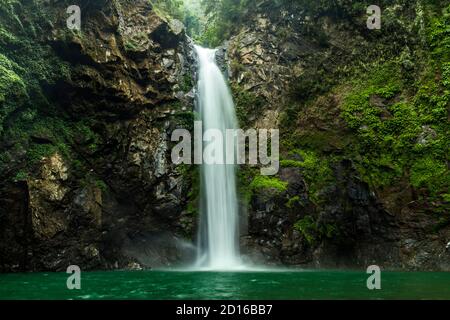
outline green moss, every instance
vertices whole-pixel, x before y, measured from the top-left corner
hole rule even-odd
[[[444,63],[442,67],[442,84],[448,89],[450,89],[450,62],[446,62],[448,63]]]
[[[5,45],[3,46],[9,45],[13,45],[18,43],[18,39],[11,33],[7,30],[0,26],[0,44]]]
[[[58,151],[58,150],[57,146],[50,144],[33,144],[30,148],[27,153],[28,157],[28,165],[32,166],[33,165],[40,162],[42,159],[51,155]]]
[[[450,193],[446,193],[442,195],[442,198],[444,202],[450,203]]]
[[[295,229],[301,233],[301,234],[310,245],[314,244],[316,240],[316,236],[315,236],[317,228],[316,224],[314,220],[311,216],[306,216],[306,217],[298,221],[294,226]]]
[[[335,224],[327,223],[319,223],[311,216],[307,216],[300,220],[294,225],[294,229],[300,232],[301,234],[310,245],[314,245],[317,241],[325,239],[331,239],[335,237],[339,236],[338,228]]]
[[[194,85],[194,81],[192,76],[191,73],[185,73],[182,77],[181,81],[180,82],[180,89],[184,92],[190,92]]]
[[[13,179],[14,182],[25,181],[27,180],[29,175],[27,171],[23,170],[20,170],[15,176]]]
[[[253,194],[253,190],[251,186],[251,183],[254,179],[259,173],[258,173],[257,169],[249,167],[240,167],[237,173],[237,177],[238,181],[237,185],[238,189],[238,193],[242,202],[245,206],[249,206]]]
[[[182,21],[184,17],[184,5],[183,1],[179,0],[149,0],[155,11],[158,15],[164,19],[168,20],[174,18],[178,19]]]
[[[433,55],[439,59],[449,60],[450,54],[450,16],[450,5],[444,10],[443,14],[432,18],[427,30],[428,36],[428,40],[433,50]]]
[[[195,38],[196,42],[200,43],[205,46],[210,47],[217,47],[221,45],[224,39],[222,37],[220,33],[222,28],[216,25],[210,24],[206,27],[206,28],[201,35],[199,35]]]
[[[290,167],[303,168],[304,166],[303,162],[292,160],[281,160],[280,163],[281,167],[290,168]]]
[[[20,1],[16,0],[2,0],[0,3],[0,11],[2,11],[7,14],[14,14],[15,9],[15,6],[20,5]]]
[[[346,98],[342,114],[347,123],[350,128],[357,130],[368,128],[374,130],[378,129],[382,124],[380,117],[384,110],[381,108],[370,103],[371,98],[375,97],[389,99],[400,93],[399,72],[397,65],[388,64],[375,71],[369,79],[360,83],[355,82],[356,90],[349,94]]]
[[[97,179],[95,182],[96,187],[97,187],[103,192],[107,192],[108,190],[108,186],[103,180]]]
[[[66,159],[74,173],[82,178],[89,166],[85,160],[86,156],[98,151],[104,139],[94,131],[93,120],[78,121],[53,99],[62,84],[70,81],[72,65],[62,60],[42,35],[54,24],[57,16],[53,10],[57,10],[44,5],[41,1],[16,1],[6,0],[0,2],[0,85],[0,133],[2,142],[9,141],[8,146],[0,152],[0,172],[15,172],[8,179],[12,180],[16,172],[27,174],[31,177],[35,174],[37,165],[43,158],[58,152]],[[93,177],[89,182],[103,188],[97,177]],[[72,31],[67,31],[67,37],[74,37]],[[145,34],[138,34],[136,39],[140,40]]]
[[[416,187],[426,187],[433,195],[445,190],[448,185],[448,171],[443,164],[447,156],[445,150],[448,150],[448,129],[447,118],[449,102],[449,94],[443,91],[446,81],[446,74],[440,84],[437,80],[436,74],[439,70],[439,65],[429,60],[429,64],[416,79],[415,92],[411,90],[410,84],[404,79],[398,65],[394,63],[387,63],[376,69],[366,78],[355,81],[352,92],[346,97],[341,114],[350,128],[354,130],[357,140],[350,146],[349,157],[355,159],[356,166],[365,181],[369,183],[372,187],[379,188],[395,184],[398,180],[410,175],[411,184]],[[377,99],[378,103],[371,100]]]
[[[322,201],[319,195],[319,191],[333,181],[333,173],[330,166],[330,162],[313,151],[294,149],[289,152],[289,157],[300,157],[303,161],[286,159],[280,161],[280,165],[283,167],[294,167],[302,169],[304,177],[309,187],[308,189],[309,197],[313,202],[318,203]]]
[[[410,180],[412,185],[416,188],[427,188],[432,195],[436,195],[440,191],[450,186],[450,176],[448,173],[447,164],[443,161],[438,161],[432,157],[428,156],[423,158],[416,160],[412,166],[410,175]]]
[[[261,190],[266,189],[272,189],[277,191],[278,192],[283,192],[287,190],[288,183],[280,180],[280,179],[274,177],[262,176],[259,176],[255,177],[250,186],[253,191]]]
[[[31,110],[25,110],[21,115],[21,117],[5,130],[4,139],[10,140],[15,142],[14,148],[20,152],[26,151],[23,165],[29,173],[33,173],[34,167],[45,157],[47,157],[57,152],[68,161],[76,174],[83,171],[84,167],[82,159],[77,153],[82,153],[89,154],[96,150],[100,143],[100,139],[99,135],[93,132],[88,121],[73,122],[62,118],[44,116]],[[76,145],[76,153],[72,147]]]
[[[449,133],[448,112],[450,105],[450,6],[441,14],[442,1],[439,5],[427,2],[424,16],[426,37],[422,32],[417,38],[428,41],[433,53],[425,46],[416,46],[414,41],[406,40],[411,45],[410,50],[398,48],[392,51],[395,36],[376,40],[380,48],[387,48],[387,52],[371,49],[379,54],[368,59],[355,49],[354,56],[358,62],[347,65],[345,61],[339,60],[338,67],[308,61],[302,73],[291,85],[293,99],[282,109],[281,119],[282,127],[286,128],[282,138],[282,154],[291,153],[280,162],[282,167],[300,168],[307,184],[310,198],[315,204],[320,204],[321,190],[334,180],[331,164],[335,161],[351,159],[364,181],[373,189],[378,190],[410,179],[411,185],[421,190],[420,194],[429,194],[429,200],[443,200],[449,189],[448,151],[450,146],[448,140]],[[340,109],[340,114],[347,126],[341,126],[341,119],[335,122],[332,117],[334,113],[334,104],[324,117],[320,113],[324,101],[329,101],[330,96]],[[392,19],[390,27],[399,26],[400,19]],[[311,125],[303,125],[305,119],[313,119]],[[294,148],[301,148],[311,153],[304,154]],[[394,52],[398,50],[405,50],[399,56]],[[401,34],[406,35],[409,31],[403,30]],[[330,70],[322,71],[323,65]],[[297,127],[302,121],[302,128]]]
[[[301,203],[300,197],[299,196],[295,196],[291,198],[290,198],[286,204],[286,207],[290,209],[294,209],[295,207]]]
[[[190,185],[190,190],[187,196],[187,213],[191,215],[195,216],[199,215],[200,211],[200,174],[198,166],[194,166],[183,164],[179,164],[176,169],[177,173],[178,174],[183,177],[184,181]]]
[[[124,47],[126,51],[137,51],[139,47],[139,45],[136,40],[132,39],[127,40],[129,41],[124,42]]]
[[[23,99],[26,95],[26,86],[24,81],[16,72],[19,68],[15,63],[10,60],[4,55],[0,53],[0,135],[3,130],[3,123],[10,113],[15,110],[19,106],[14,102],[16,101],[24,100]]]
[[[36,163],[53,152],[58,151],[65,155],[70,154],[70,149],[65,138],[53,126],[53,122],[48,123],[47,119],[54,119],[62,115],[55,113],[57,107],[49,101],[46,95],[49,87],[58,82],[70,79],[70,67],[68,63],[62,61],[48,44],[40,43],[37,35],[47,27],[49,22],[46,11],[41,9],[41,2],[31,1],[13,1],[9,0],[0,2],[0,13],[2,17],[0,24],[0,133],[3,140],[12,141],[15,145],[4,152],[14,155],[18,168],[25,167],[27,172],[33,173],[32,167]],[[33,136],[50,140],[45,143],[41,141],[35,142]],[[10,168],[11,162],[5,166]],[[2,164],[0,170],[4,169]]]
[[[337,226],[334,224],[326,223],[328,224],[320,224],[318,228],[319,233],[320,233],[322,238],[325,238],[323,237],[330,239],[335,237],[339,235]]]

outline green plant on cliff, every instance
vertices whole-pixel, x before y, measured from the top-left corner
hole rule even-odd
[[[294,209],[295,207],[301,203],[301,200],[299,196],[295,196],[291,198],[287,201],[286,206],[286,207],[290,209]]]
[[[255,177],[259,174],[256,168],[246,167],[248,166],[241,166],[237,172],[237,182],[238,194],[240,195],[240,199],[245,206],[248,206],[252,198],[253,193],[253,189],[251,184]]]
[[[367,11],[367,5],[363,3],[350,3],[335,1],[288,0],[263,0],[256,2],[252,0],[201,0],[205,13],[209,19],[203,36],[198,39],[205,44],[211,46],[218,46],[228,39],[244,24],[259,13],[271,16],[282,14],[286,12],[293,16],[299,16],[313,18],[326,14],[333,16],[345,16],[350,19],[357,15],[357,13]],[[308,25],[308,31],[312,33],[316,31],[312,25]],[[284,28],[281,25],[277,27],[277,33]],[[320,32],[316,36],[320,37]]]
[[[94,185],[95,183],[95,186],[103,192],[107,192],[108,190],[108,186],[106,182],[100,179],[96,179]]]
[[[301,160],[284,159],[280,161],[281,167],[294,167],[302,169],[303,174],[309,187],[308,190],[311,200],[316,203],[321,201],[319,194],[319,191],[333,181],[333,176],[329,161],[312,151],[294,149],[289,152],[289,157],[300,157]]]
[[[22,170],[20,170],[15,176],[13,179],[14,182],[25,181],[28,179],[28,173],[26,171]]]
[[[64,134],[54,126],[58,123],[65,123],[67,118],[63,117],[64,109],[59,109],[53,102],[49,101],[49,93],[52,87],[70,79],[70,65],[57,57],[52,47],[42,40],[39,31],[43,31],[50,23],[47,16],[47,12],[40,8],[41,3],[36,1],[2,1],[0,5],[0,132],[2,141],[10,141],[7,147],[1,150],[0,154],[2,158],[15,160],[0,163],[0,171],[14,171],[34,173],[33,165],[45,157],[57,151],[64,156],[70,156],[71,152]]]
[[[209,22],[203,35],[200,40],[206,45],[213,47],[219,46],[225,39],[229,39],[232,34],[241,23],[243,18],[248,11],[249,0],[219,0],[217,1],[201,0],[204,7],[205,13],[209,18]]]
[[[189,185],[192,186],[187,196],[187,213],[191,215],[195,216],[199,215],[200,211],[200,172],[198,166],[193,166],[182,164],[178,165],[176,170],[179,175],[183,177],[184,181]]]
[[[356,161],[357,166],[363,177],[372,187],[379,188],[392,185],[400,179],[408,178],[413,187],[427,190],[425,195],[433,197],[448,194],[449,182],[449,172],[447,167],[449,144],[448,108],[450,103],[448,57],[449,59],[448,47],[450,40],[448,12],[443,17],[432,19],[427,28],[429,35],[430,46],[433,50],[431,57],[427,57],[418,67],[422,70],[417,76],[413,84],[403,76],[401,61],[393,61],[377,65],[366,77],[356,78],[353,82],[353,90],[347,95],[342,111],[342,115],[350,128],[354,130],[358,139],[352,146],[351,155]]]
[[[185,73],[181,78],[180,84],[180,88],[183,92],[187,92],[191,91],[194,86],[194,81],[193,76],[189,73]]]
[[[184,8],[183,4],[183,0],[149,0],[153,7],[157,13],[164,17],[168,17],[175,18],[179,20],[183,21],[184,17],[184,13],[183,12]]]
[[[450,22],[450,5],[444,10],[442,15],[432,17],[428,27],[428,40],[433,51],[432,52],[434,56],[438,58],[448,62],[450,55],[450,28],[449,30]]]
[[[316,226],[315,222],[311,216],[306,216],[306,217],[298,221],[294,226],[295,229],[298,230],[311,246],[314,244],[316,239],[315,235],[316,231]]]
[[[432,194],[436,194],[440,191],[449,191],[448,187],[450,186],[450,176],[448,173],[448,168],[444,162],[436,160],[433,156],[425,156],[424,157],[416,160],[413,164],[411,168],[410,177],[411,184],[416,188],[425,188],[431,192]]]
[[[274,190],[277,192],[283,192],[287,190],[288,183],[281,180],[275,177],[263,176],[256,176],[252,182],[251,182],[250,186],[253,191],[263,190],[270,189]]]
[[[20,99],[26,96],[26,86],[23,79],[19,76],[16,72],[20,67],[15,63],[8,59],[7,57],[0,53],[0,135],[3,130],[3,122],[6,118],[16,107],[14,102],[16,99]]]
[[[335,224],[318,222],[313,216],[307,215],[302,219],[298,221],[294,224],[294,229],[300,232],[303,237],[308,243],[309,245],[313,246],[321,240],[327,239],[331,239],[339,235],[338,227]]]

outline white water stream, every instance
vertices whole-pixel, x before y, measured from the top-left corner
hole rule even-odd
[[[203,163],[201,167],[201,220],[198,265],[203,268],[218,270],[229,270],[241,267],[238,239],[238,204],[236,186],[236,166],[227,164],[207,164]],[[215,61],[216,50],[203,48],[196,46],[199,62],[198,103],[204,132],[211,129],[221,130],[222,137],[226,137],[226,130],[238,128],[233,100],[225,78]],[[210,142],[204,142],[204,148],[211,144],[218,144],[213,147],[222,148],[224,157],[226,157],[226,144],[221,141],[214,140]],[[221,162],[226,163],[225,159]]]

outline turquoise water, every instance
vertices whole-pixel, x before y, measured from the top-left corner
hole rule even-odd
[[[68,274],[60,273],[0,274],[0,299],[144,299],[211,299],[216,300],[239,299],[249,300],[268,299],[286,299],[290,300],[311,299],[450,299],[450,273],[413,273],[383,272],[381,278],[382,290],[372,291],[367,289],[366,282],[369,275],[364,272],[306,271],[290,272],[237,272],[233,273],[207,272],[122,271],[118,272],[87,272],[81,274],[81,290],[69,291],[66,286]]]

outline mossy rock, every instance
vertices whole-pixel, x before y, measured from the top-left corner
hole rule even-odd
[[[254,192],[264,190],[268,190],[268,189],[276,191],[277,193],[281,193],[287,190],[288,184],[288,183],[274,177],[262,176],[256,176],[250,185],[250,187]]]

